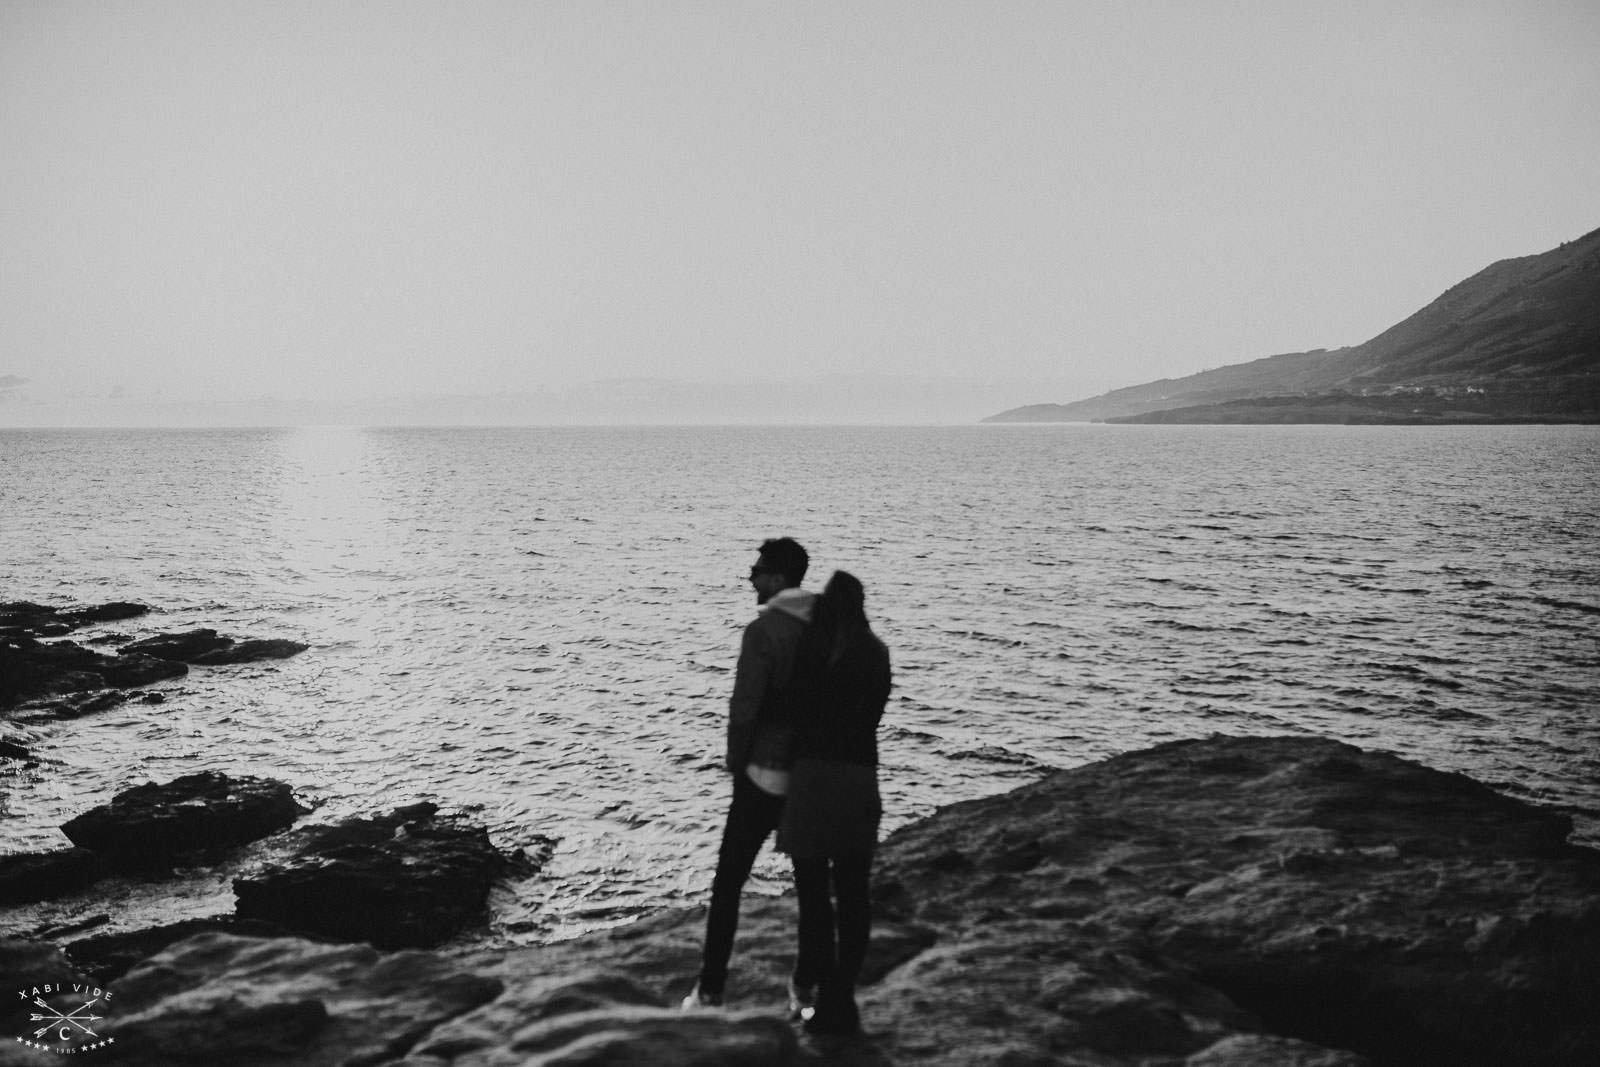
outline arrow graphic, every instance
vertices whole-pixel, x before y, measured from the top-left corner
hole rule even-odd
[[[90,1013],[80,1017],[79,1012],[87,1012],[99,998],[79,1006],[69,1013],[64,1014],[40,998],[35,998],[34,1004],[51,1014],[47,1015],[36,1013],[31,1014],[30,1021],[47,1021],[47,1025],[34,1032],[35,1039],[41,1037],[59,1023],[69,1023],[93,1038],[99,1036],[84,1023],[97,1021],[103,1017]]]

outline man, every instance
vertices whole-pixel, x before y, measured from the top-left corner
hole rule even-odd
[[[732,799],[727,813],[712,890],[700,973],[696,985],[683,1002],[684,1009],[721,1005],[731,952],[737,928],[741,892],[761,848],[781,819],[789,758],[780,731],[770,720],[772,701],[788,681],[797,650],[811,618],[816,595],[799,588],[810,563],[805,549],[789,537],[765,540],[748,577],[756,592],[759,615],[744,629],[730,704],[727,741],[727,768],[733,778]]]

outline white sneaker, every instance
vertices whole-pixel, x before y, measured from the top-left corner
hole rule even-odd
[[[693,989],[683,1000],[681,1005],[682,1011],[689,1011],[721,1008],[723,1004],[723,997],[719,994],[702,993],[698,980]]]
[[[788,1018],[792,1021],[807,1021],[815,1014],[816,987],[802,987],[797,985],[792,977],[788,981]]]

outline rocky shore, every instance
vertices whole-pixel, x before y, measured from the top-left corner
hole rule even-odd
[[[236,639],[205,627],[178,633],[160,633],[141,639],[117,632],[99,634],[83,644],[69,636],[84,627],[141,618],[151,613],[149,605],[115,602],[61,609],[25,601],[0,602],[0,711],[11,724],[70,719],[110,708],[137,697],[158,704],[165,698],[159,691],[135,694],[132,690],[187,675],[192,664],[212,667],[291,657],[308,649],[306,643],[285,639]],[[29,754],[25,743],[14,737],[0,736],[0,759],[24,759]],[[99,647],[113,647],[113,653],[99,651]]]
[[[1003,795],[952,805],[886,839],[873,877],[878,925],[860,997],[866,1037],[823,1046],[780,1017],[793,940],[792,898],[747,898],[726,1010],[683,1014],[674,1007],[695,974],[703,909],[666,910],[630,925],[536,948],[488,949],[448,937],[473,909],[403,942],[380,934],[402,923],[307,930],[301,920],[335,890],[312,890],[285,912],[251,915],[242,881],[235,884],[239,911],[201,930],[168,931],[111,959],[72,935],[0,944],[0,984],[26,992],[45,983],[110,992],[96,1002],[109,1062],[128,1064],[386,1064],[398,1067],[488,1067],[501,1064],[946,1065],[1125,1067],[1583,1066],[1600,1062],[1600,852],[1570,845],[1567,817],[1507,798],[1467,778],[1321,738],[1219,737],[1173,743],[1058,773]],[[345,848],[386,850],[440,823],[434,812],[409,811],[333,838],[289,828],[268,835],[308,869],[327,869]],[[437,864],[466,878],[445,893],[472,900],[505,867],[450,835]],[[7,992],[0,1037],[30,1034],[25,1004]],[[20,1042],[0,1046],[0,1064],[52,1063],[42,1051]],[[358,916],[386,896],[381,888],[345,907]],[[404,861],[378,876],[400,888]]]

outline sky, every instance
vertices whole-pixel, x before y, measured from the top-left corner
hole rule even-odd
[[[524,0],[0,0],[0,426],[316,422],[966,422],[1024,403],[1059,402],[1281,352],[1362,343],[1495,260],[1545,251],[1600,226],[1600,5],[1591,0],[876,2],[528,2]]]

